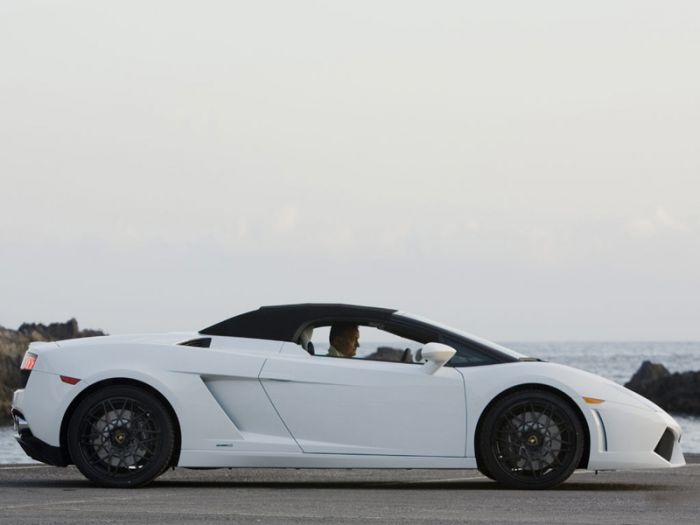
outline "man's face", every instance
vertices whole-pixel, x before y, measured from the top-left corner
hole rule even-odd
[[[344,355],[346,357],[354,357],[359,346],[359,327],[354,327],[354,328],[346,330],[343,334],[334,338],[333,345],[337,351]]]

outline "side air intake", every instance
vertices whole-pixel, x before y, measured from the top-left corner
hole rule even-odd
[[[212,338],[198,338],[178,343],[178,345],[185,346],[204,348],[209,348],[211,343]]]

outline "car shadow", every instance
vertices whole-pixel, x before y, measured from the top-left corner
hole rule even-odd
[[[485,490],[494,491],[531,492],[530,490],[510,489],[495,482],[478,480],[479,481],[447,481],[443,482],[397,481],[375,482],[349,481],[329,482],[234,481],[157,481],[145,488],[190,488],[225,489],[238,488],[243,489],[257,488],[295,490],[391,490],[414,491],[435,491],[456,490],[479,491]],[[674,488],[666,485],[652,485],[632,483],[600,483],[565,483],[549,491],[613,492],[649,492],[669,490]],[[537,493],[549,492],[545,490]]]

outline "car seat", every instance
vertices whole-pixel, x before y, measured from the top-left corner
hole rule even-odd
[[[299,337],[299,343],[311,356],[315,355],[314,345],[311,340],[313,333],[313,327],[309,326],[303,330]]]

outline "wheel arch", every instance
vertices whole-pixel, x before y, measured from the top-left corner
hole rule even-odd
[[[515,392],[530,390],[538,390],[551,393],[559,397],[567,403],[574,411],[579,419],[584,431],[584,446],[580,462],[577,468],[587,468],[590,454],[590,445],[591,439],[589,426],[585,417],[580,408],[569,395],[562,391],[549,385],[538,383],[526,383],[511,387],[501,392],[490,401],[481,413],[479,417],[473,438],[477,463],[480,462],[478,441],[481,430],[482,423],[493,406],[502,398]]]
[[[105,379],[97,382],[84,389],[73,399],[65,412],[61,423],[60,434],[60,448],[65,457],[72,463],[72,459],[67,444],[68,425],[75,410],[81,401],[94,392],[109,386],[133,386],[141,389],[153,395],[159,399],[167,409],[171,418],[175,432],[175,444],[170,466],[178,465],[181,448],[181,429],[179,420],[175,411],[170,403],[164,395],[152,386],[138,380],[120,377]]]

